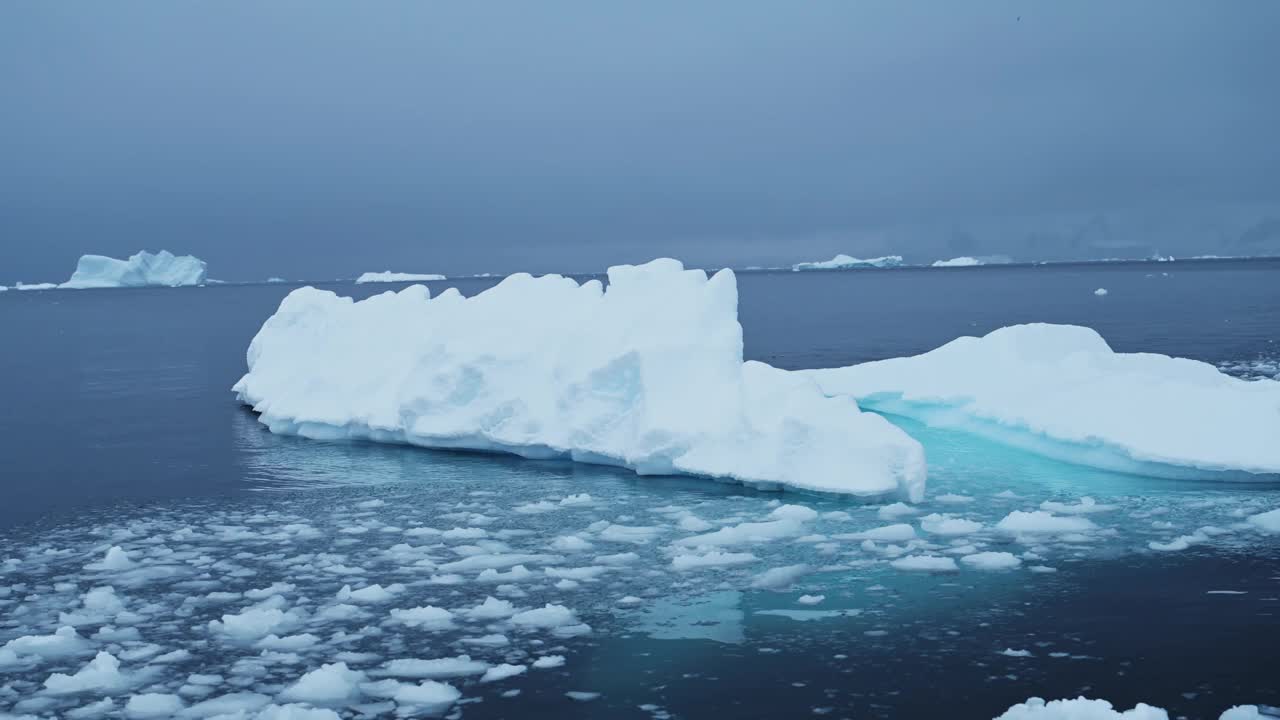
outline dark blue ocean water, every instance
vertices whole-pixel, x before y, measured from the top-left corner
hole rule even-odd
[[[590,619],[601,632],[575,645],[565,671],[523,678],[520,704],[504,704],[492,694],[465,708],[464,717],[699,717],[796,717],[819,713],[839,717],[990,717],[1026,697],[1102,696],[1126,707],[1141,699],[1193,717],[1213,717],[1232,703],[1280,701],[1274,668],[1280,646],[1280,551],[1277,544],[1205,548],[1169,555],[1128,552],[1146,546],[1148,527],[1113,548],[1059,555],[1054,575],[890,576],[858,571],[827,581],[827,595],[858,598],[860,619],[802,622],[753,612],[787,605],[768,593],[739,593],[732,584],[696,588],[703,598],[733,591],[729,609],[690,621],[693,627],[743,636],[736,642],[697,639],[697,630],[668,639],[642,629],[649,620],[609,616],[607,601]],[[208,513],[232,512],[241,518],[279,507],[309,518],[366,498],[419,504],[429,525],[433,510],[499,490],[513,495],[581,491],[616,499],[618,512],[686,502],[714,508],[761,502],[760,494],[697,480],[641,479],[609,469],[372,445],[333,445],[268,434],[228,391],[244,370],[244,352],[257,329],[293,285],[263,284],[181,289],[23,292],[0,293],[0,541],[0,555],[37,541],[74,537],[77,529],[159,517],[176,527]],[[954,338],[1020,322],[1074,323],[1094,327],[1118,350],[1168,353],[1265,373],[1280,359],[1280,261],[1253,261],[738,274],[747,356],[786,368],[837,366],[925,351]],[[1008,487],[1025,496],[1116,492],[1132,503],[1130,517],[1182,517],[1185,508],[1276,503],[1276,487],[1224,488],[1166,484],[1067,468],[918,427],[931,457],[930,493]],[[434,293],[452,285],[472,295],[496,280],[429,282]],[[314,283],[359,298],[389,286]],[[582,704],[563,698],[566,690],[602,692],[602,699]],[[1001,656],[1004,647],[1033,648],[1039,661]],[[1044,661],[1049,652],[1069,646],[1073,659]],[[839,500],[814,500],[819,510],[840,510]]]

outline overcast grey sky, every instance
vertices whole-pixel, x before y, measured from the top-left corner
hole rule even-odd
[[[227,279],[336,277],[383,269],[430,272],[586,270],[668,254],[700,265],[785,263],[834,255],[894,252],[923,259],[954,254],[1006,253],[1027,259],[1160,251],[1238,253],[1280,248],[1280,1],[1147,0],[1064,2],[666,2],[574,2],[86,1],[7,0],[0,4],[0,282],[64,279],[82,252],[127,255],[143,247],[193,253],[210,261],[210,275]]]

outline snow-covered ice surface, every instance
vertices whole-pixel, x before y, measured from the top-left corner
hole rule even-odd
[[[356,301],[308,287],[291,292],[253,340],[248,352],[248,372],[233,389],[272,431],[322,440],[362,439],[444,448],[505,452],[533,459],[561,458],[626,467],[644,475],[685,474],[733,480],[757,486],[919,500],[924,494],[925,468],[921,445],[884,419],[862,411],[848,398],[826,398],[812,380],[756,362],[744,362],[734,272],[722,271],[710,278],[673,260],[657,260],[645,265],[611,267],[607,289],[596,279],[580,284],[562,276],[513,275],[470,299],[450,289],[435,298],[421,285]]]
[[[803,262],[792,265],[792,270],[796,271],[815,270],[832,270],[866,268],[883,268],[898,267],[903,264],[902,256],[895,255],[870,258],[858,258],[843,254],[838,254],[830,260],[824,261]]]
[[[111,288],[158,286],[170,287],[202,285],[206,282],[206,263],[193,255],[177,256],[165,250],[155,253],[141,251],[124,260],[98,255],[84,255],[79,260],[75,271],[69,280],[57,287],[65,289]]]
[[[365,272],[356,279],[357,284],[372,283],[423,282],[445,280],[446,276],[438,274],[420,274],[385,271],[381,272]]]
[[[862,407],[917,418],[934,425],[957,427],[1066,460],[1110,469],[1181,477],[1221,475],[1228,478],[1273,477],[1280,468],[1280,382],[1261,380],[1251,382],[1226,375],[1210,364],[1155,354],[1113,352],[1097,331],[1077,326],[1033,324],[1002,328],[982,337],[963,337],[922,355],[802,373],[818,381],[828,395],[855,397]]]

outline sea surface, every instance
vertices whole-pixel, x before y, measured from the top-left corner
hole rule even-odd
[[[398,711],[472,718],[993,717],[1026,698],[1102,697],[1125,709],[1140,701],[1169,709],[1171,716],[1213,717],[1235,703],[1280,703],[1280,538],[1239,530],[1241,517],[1280,507],[1280,485],[1159,480],[1074,467],[952,432],[902,424],[925,444],[930,466],[929,498],[914,514],[891,520],[878,506],[687,478],[643,478],[612,468],[367,444],[331,444],[269,434],[229,391],[245,369],[245,349],[261,324],[296,283],[185,288],[0,292],[0,641],[54,632],[70,612],[80,634],[121,657],[126,680],[114,688],[53,696],[40,690],[51,672],[75,673],[93,653],[0,663],[0,710],[54,718],[113,696],[97,715],[117,714],[133,692],[177,693],[187,706],[234,691],[275,697],[308,671],[340,659],[372,681],[386,679],[388,660],[468,656],[492,665],[562,655],[565,664],[483,684],[473,675],[438,678],[462,691],[458,703]],[[955,338],[1022,322],[1073,323],[1096,328],[1117,351],[1162,353],[1202,360],[1249,379],[1280,376],[1280,261],[1179,262],[738,274],[746,356],[789,369],[837,366],[923,352]],[[866,543],[851,536],[891,522],[915,522],[931,512],[974,520],[982,529],[961,536],[932,538],[938,552],[1010,551],[1023,559],[1014,570],[917,573],[893,568],[893,543]],[[818,514],[769,541],[724,549],[747,560],[694,571],[673,569],[669,546],[692,528],[775,521],[781,504],[803,505]],[[1051,502],[1079,508],[1086,495],[1105,510],[1078,513],[1095,526],[1086,532],[1028,541],[999,536],[992,528],[1005,514]],[[493,595],[521,610],[563,604],[588,631],[466,621],[461,611]],[[271,631],[282,638],[310,636],[275,646],[227,634],[222,618],[272,598],[287,617]],[[388,610],[428,605],[454,609],[454,626],[434,629],[395,622]],[[481,553],[531,558],[499,567],[496,581],[448,570],[449,563]],[[390,700],[370,691],[332,705],[349,717],[395,714]],[[383,602],[337,600],[341,587],[402,585]],[[358,298],[404,286],[309,283]],[[86,591],[110,584],[121,606],[89,608]],[[425,284],[475,294],[498,280],[461,279]],[[1219,530],[1181,550],[1153,550],[1205,527]],[[795,576],[779,585],[759,581],[764,570],[786,566]],[[132,566],[100,563],[112,545],[127,551]],[[213,684],[191,683],[191,673],[220,676]]]

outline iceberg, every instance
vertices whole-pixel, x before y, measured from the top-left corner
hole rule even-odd
[[[853,396],[864,409],[910,417],[930,425],[955,427],[1066,461],[1112,470],[1173,477],[1197,477],[1225,473],[1237,480],[1280,472],[1280,381],[1235,379],[1207,363],[1155,354],[1114,352],[1097,332],[1089,328],[1063,325],[1029,324],[1002,328],[982,337],[962,337],[922,355],[872,362],[843,368],[799,371],[817,382],[829,396]]]
[[[64,289],[110,288],[158,286],[172,287],[203,285],[206,280],[206,263],[193,256],[176,256],[164,250],[154,254],[142,251],[124,260],[98,255],[82,255],[70,280],[57,286]]]
[[[386,271],[382,272],[365,272],[356,279],[356,284],[375,283],[418,282],[446,280],[446,276],[435,274],[417,274]]]
[[[360,439],[434,447],[510,453],[533,459],[566,459],[628,468],[640,474],[682,474],[739,481],[754,486],[921,500],[927,473],[921,444],[878,415],[861,412],[852,398],[827,398],[812,379],[758,362],[744,362],[735,274],[725,269],[711,277],[666,258],[641,265],[609,268],[607,289],[600,281],[517,274],[470,298],[451,288],[433,298],[421,284],[359,301],[306,286],[290,293],[249,344],[248,371],[232,389],[271,431],[323,440]]]
[[[969,267],[983,265],[984,261],[973,257],[964,256],[943,260],[938,260],[932,263],[930,267]]]
[[[903,258],[896,255],[865,259],[857,258],[843,254],[839,254],[830,260],[798,263],[792,266],[792,271],[819,270],[832,270],[862,268],[883,268],[898,267],[903,264]]]

